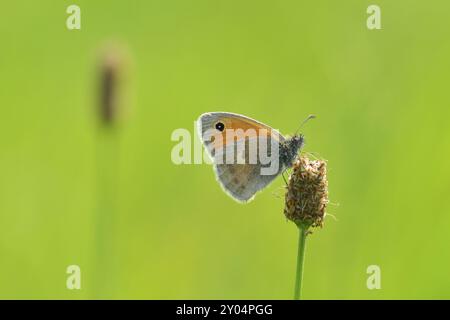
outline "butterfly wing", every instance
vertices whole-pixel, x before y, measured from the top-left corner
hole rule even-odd
[[[216,112],[201,115],[198,121],[198,130],[207,151],[214,161],[214,167],[217,179],[225,191],[235,199],[242,202],[246,202],[252,199],[255,193],[267,186],[270,182],[274,180],[282,170],[281,168],[269,175],[261,174],[262,165],[257,157],[256,163],[249,163],[250,153],[259,152],[259,148],[253,151],[247,147],[243,149],[245,154],[234,153],[236,144],[247,143],[247,146],[258,139],[260,130],[266,135],[268,140],[273,138],[278,144],[286,139],[277,131],[262,123],[247,117],[241,115],[230,113]],[[243,130],[254,129],[255,133],[244,136],[241,140],[231,142],[226,140],[225,130],[220,131],[215,128],[217,123],[223,123],[224,129]],[[223,158],[232,152],[235,161],[239,157],[246,159],[244,164],[234,162],[230,163],[223,161],[217,163],[217,159],[225,159]],[[211,133],[214,138],[211,140]]]
[[[240,164],[219,164],[214,166],[217,179],[224,191],[236,200],[240,202],[247,202],[253,199],[254,195],[259,191],[264,188],[278,176],[278,174],[274,175],[260,175],[260,166],[250,164],[246,165]]]
[[[266,130],[269,137],[276,140],[280,143],[286,139],[276,130],[265,124],[245,116],[233,113],[221,112],[211,112],[202,114],[197,121],[197,125],[198,133],[201,138],[204,145],[210,156],[215,156],[211,153],[213,149],[219,149],[222,147],[221,143],[226,141],[226,130],[231,129],[236,130],[240,129],[245,131],[249,129],[255,129],[257,132],[262,129]],[[220,122],[224,124],[224,130],[222,131],[215,130],[215,125]],[[209,134],[211,134],[221,139],[212,139],[216,141],[211,141]]]

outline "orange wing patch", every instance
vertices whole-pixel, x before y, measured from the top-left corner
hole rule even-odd
[[[214,125],[220,122],[224,124],[224,130],[222,131],[217,130],[214,134],[214,148],[217,150],[224,147],[224,145],[235,143],[241,140],[253,138],[261,136],[265,136],[269,139],[274,139],[279,142],[282,140],[281,135],[275,130],[268,126],[248,118],[229,116],[231,117],[219,117]]]
[[[215,153],[226,153],[226,149],[231,147],[239,143],[246,143],[251,140],[259,142],[257,138],[262,136],[266,136],[268,141],[280,143],[286,139],[276,130],[262,123],[247,117],[233,113],[219,112],[206,113],[201,115],[198,121],[198,130],[206,149],[214,159]]]

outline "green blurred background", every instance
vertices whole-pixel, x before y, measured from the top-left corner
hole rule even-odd
[[[328,161],[331,217],[308,239],[303,294],[306,299],[333,299],[450,298],[450,204],[445,199],[450,190],[449,139],[450,22],[448,1],[327,0],[317,1],[171,1],[75,1],[81,8],[81,30],[66,30],[66,9],[72,1],[29,1],[1,2],[0,23],[0,298],[79,298],[198,299],[233,298],[290,299],[293,293],[297,238],[296,227],[283,218],[283,182],[281,177],[246,206],[235,202],[220,190],[209,165],[174,165],[171,161],[171,132],[178,127],[193,130],[193,122],[202,112],[223,110],[245,114],[278,128],[285,134],[292,133],[309,113],[319,116],[304,127],[307,143],[304,151],[317,153]],[[126,114],[110,133],[99,130],[95,106],[97,83],[97,52],[108,42],[118,43],[128,54]],[[81,267],[82,290],[66,290],[66,268],[73,263]],[[382,9],[382,30],[368,30],[366,8],[375,2]],[[380,265],[382,290],[366,289],[367,265]]]

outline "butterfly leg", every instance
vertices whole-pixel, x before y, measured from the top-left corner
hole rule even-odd
[[[285,170],[284,172],[283,170],[282,174],[281,174],[286,185],[287,187],[288,185],[288,184],[286,179],[284,175]]]

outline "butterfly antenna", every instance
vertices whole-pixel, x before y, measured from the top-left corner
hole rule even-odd
[[[299,131],[303,126],[304,125],[310,120],[316,118],[316,116],[312,114],[310,115],[304,120],[302,122],[297,130],[296,130],[295,134],[296,136]]]

